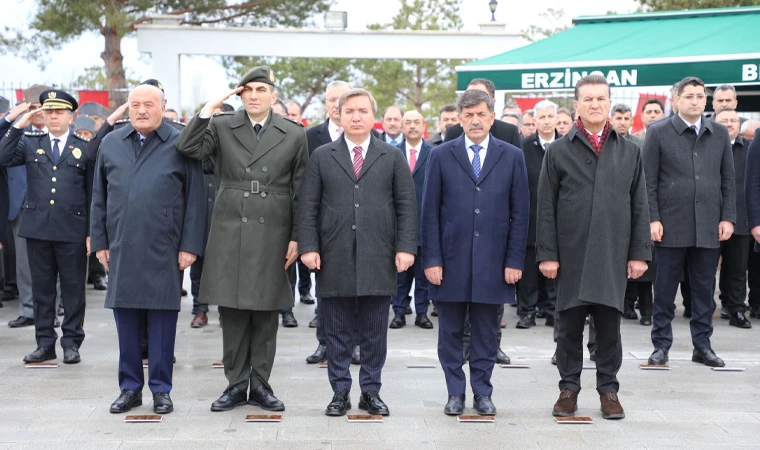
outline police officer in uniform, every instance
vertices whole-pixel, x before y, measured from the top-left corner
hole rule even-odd
[[[62,301],[66,313],[63,321],[61,342],[64,352],[64,364],[80,363],[79,349],[85,337],[83,326],[85,311],[85,284],[89,238],[88,216],[91,199],[93,168],[94,160],[90,159],[87,141],[69,130],[78,104],[72,96],[62,90],[46,90],[40,96],[47,132],[23,132],[24,128],[30,123],[33,112],[27,113],[14,124],[0,144],[0,166],[19,166],[25,163],[27,171],[27,193],[19,235],[27,239],[28,256],[32,281],[37,349],[23,358],[26,363],[57,359],[55,344],[58,336],[54,329],[56,314],[56,282],[59,277]]]

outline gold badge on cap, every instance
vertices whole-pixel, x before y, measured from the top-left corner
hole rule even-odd
[[[38,149],[36,152],[37,154],[44,155],[45,153],[46,152],[42,149]]]
[[[56,98],[56,92],[52,91],[48,93],[48,98],[52,99]]]
[[[72,150],[72,154],[76,159],[80,159],[82,155],[82,153],[80,149],[79,148],[75,148]]]
[[[275,77],[273,72],[274,71],[270,70],[270,79],[273,83],[275,81]]]

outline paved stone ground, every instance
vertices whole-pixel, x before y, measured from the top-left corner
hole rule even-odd
[[[332,396],[325,370],[303,361],[317,347],[313,329],[306,328],[315,307],[297,303],[295,311],[300,327],[293,329],[280,328],[276,361],[271,380],[275,392],[287,407],[282,423],[262,424],[244,423],[244,415],[262,412],[259,408],[244,406],[231,412],[211,413],[209,407],[227,385],[222,370],[211,368],[211,363],[220,359],[222,338],[216,311],[210,314],[210,326],[199,330],[189,328],[191,300],[185,297],[178,327],[173,397],[176,411],[157,424],[123,424],[123,416],[109,414],[109,404],[118,396],[116,331],[111,311],[103,308],[104,294],[88,289],[87,337],[81,350],[83,363],[52,369],[26,369],[20,359],[34,348],[34,328],[11,329],[3,325],[16,316],[17,302],[6,302],[0,313],[0,433],[0,450],[9,449],[315,449],[355,450],[372,449],[417,449],[564,448],[760,447],[760,322],[751,331],[729,327],[726,320],[715,319],[714,349],[729,365],[747,369],[741,373],[719,373],[690,361],[691,350],[688,323],[679,310],[674,324],[676,341],[671,353],[671,372],[642,371],[638,367],[651,353],[648,329],[633,321],[623,321],[624,362],[619,376],[621,383],[620,397],[628,418],[621,421],[607,421],[601,418],[593,370],[584,371],[578,414],[592,416],[593,425],[557,425],[552,419],[551,408],[558,395],[556,368],[549,363],[553,350],[552,329],[541,324],[529,330],[515,330],[515,309],[507,309],[503,348],[515,362],[530,363],[530,369],[494,369],[494,401],[499,411],[495,424],[461,424],[441,412],[447,395],[441,369],[407,369],[406,364],[416,362],[436,363],[437,330],[422,330],[413,326],[389,331],[389,354],[383,377],[382,396],[392,411],[383,424],[349,424],[345,418],[327,418],[322,412]],[[152,413],[152,403],[148,401],[133,413]],[[358,403],[359,387],[356,381],[352,394],[354,408]],[[355,381],[359,370],[352,368]],[[151,398],[146,386],[144,396]]]

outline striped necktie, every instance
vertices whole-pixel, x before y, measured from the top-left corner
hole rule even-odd
[[[354,154],[353,163],[353,168],[357,179],[359,178],[364,160],[362,154],[362,146],[356,146],[353,150]]]

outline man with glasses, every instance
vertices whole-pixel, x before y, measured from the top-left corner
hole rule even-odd
[[[686,262],[692,302],[690,326],[693,346],[692,361],[715,367],[726,365],[711,349],[714,280],[721,243],[731,238],[736,220],[736,193],[733,154],[727,129],[706,119],[703,114],[706,104],[705,84],[697,77],[687,77],[679,83],[674,99],[679,113],[651,125],[642,146],[649,202],[651,238],[656,244],[657,273],[655,283],[653,327],[651,334],[654,349],[648,364],[666,365],[673,338],[671,323],[674,317],[676,291]]]

